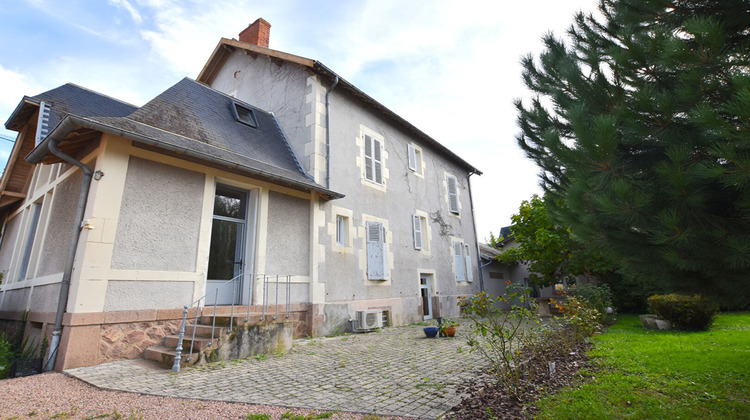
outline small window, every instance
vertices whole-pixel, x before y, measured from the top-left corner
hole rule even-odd
[[[236,119],[241,122],[254,128],[258,126],[257,120],[255,116],[253,111],[236,103],[234,105]]]
[[[336,218],[336,244],[343,247],[347,246],[347,241],[348,234],[347,230],[348,226],[347,216],[337,215]]]
[[[500,279],[500,280],[504,279],[504,274],[500,272],[489,272],[489,278],[492,279]]]
[[[422,174],[422,151],[418,148],[413,145],[409,144],[408,147],[408,161],[409,169],[418,174]]]

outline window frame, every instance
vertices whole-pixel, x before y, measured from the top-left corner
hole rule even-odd
[[[239,122],[250,127],[254,128],[258,128],[258,120],[253,110],[248,107],[241,104],[235,101],[233,104],[233,110],[234,118]],[[240,110],[247,113],[252,121],[248,121],[242,118]]]
[[[348,217],[344,215],[336,214],[336,245],[342,247],[348,247]]]

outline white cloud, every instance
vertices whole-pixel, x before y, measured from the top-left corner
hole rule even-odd
[[[118,7],[124,8],[130,15],[133,20],[136,24],[139,24],[143,21],[142,17],[138,11],[128,0],[109,0],[110,3]]]

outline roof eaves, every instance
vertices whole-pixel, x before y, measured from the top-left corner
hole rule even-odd
[[[318,185],[313,181],[306,183],[283,177],[243,165],[220,159],[210,155],[171,145],[137,133],[132,132],[84,117],[68,114],[47,136],[44,140],[25,157],[26,161],[33,164],[41,162],[44,157],[50,154],[49,142],[60,143],[67,135],[78,127],[82,127],[111,134],[153,146],[180,153],[227,167],[236,168],[252,174],[258,175],[271,180],[277,180],[304,190],[317,192],[332,199],[343,198],[344,194],[338,193]]]
[[[27,121],[16,121],[28,106],[34,106],[38,107],[41,101],[32,97],[24,96],[12,113],[8,119],[4,124],[7,129],[15,131],[19,131],[25,123]]]

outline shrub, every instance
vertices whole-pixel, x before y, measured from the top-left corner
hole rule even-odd
[[[612,292],[608,285],[604,284],[599,286],[581,285],[575,285],[569,289],[570,294],[589,303],[598,313],[598,317],[597,321],[602,324],[610,324],[614,322],[615,314],[612,299]],[[612,312],[607,312],[609,307]]]
[[[719,307],[713,300],[699,295],[690,296],[677,294],[669,294],[667,295],[654,295],[648,298],[648,304],[651,311],[660,317],[671,322],[676,329],[687,330],[708,330],[713,323],[718,312]]]
[[[12,350],[10,342],[3,331],[0,335],[0,379],[7,378],[9,374],[11,369],[11,365],[14,358],[14,354]]]

